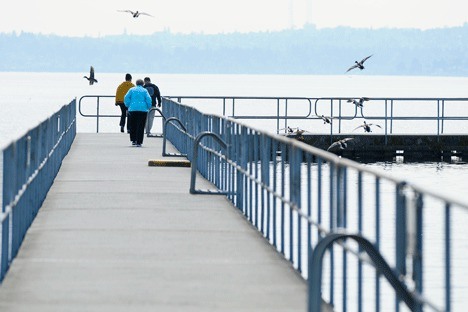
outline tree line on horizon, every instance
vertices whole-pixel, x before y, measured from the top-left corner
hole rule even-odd
[[[360,29],[345,27],[318,29],[311,25],[300,29],[269,32],[216,34],[174,34],[166,31],[142,36],[124,34],[97,38],[89,37],[66,37],[25,33],[0,34],[0,71],[16,71],[81,72],[86,71],[92,64],[99,72],[133,72],[223,74],[305,74],[336,75],[345,74],[346,70],[357,60],[369,55],[374,55],[366,62],[365,75],[411,75],[468,76],[468,23],[463,26],[428,30],[408,29]]]

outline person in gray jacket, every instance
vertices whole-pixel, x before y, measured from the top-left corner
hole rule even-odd
[[[159,88],[154,84],[152,83],[150,78],[145,76],[144,81],[144,88],[147,89],[148,93],[149,93],[152,100],[152,108],[148,113],[146,124],[146,134],[151,135],[151,131],[153,124],[155,113],[155,109],[157,104],[157,107],[161,107],[161,96]]]
[[[143,142],[146,118],[149,110],[151,108],[152,102],[151,98],[147,90],[143,87],[144,83],[140,78],[136,82],[136,86],[130,89],[125,96],[124,99],[125,106],[128,108],[129,116],[130,136],[130,140],[132,144],[140,148]]]

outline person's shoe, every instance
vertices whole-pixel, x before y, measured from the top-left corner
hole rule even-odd
[[[120,131],[121,132],[123,133],[124,131],[124,127],[121,126]]]
[[[136,141],[132,141],[132,145],[135,146],[137,145],[137,142]]]
[[[142,145],[140,144],[136,144],[136,147],[142,147]]]

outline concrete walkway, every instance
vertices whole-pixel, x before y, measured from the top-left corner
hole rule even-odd
[[[19,253],[0,288],[0,311],[237,311],[307,311],[306,283],[223,196],[189,195],[190,168],[148,167],[148,159],[161,159],[162,139],[146,137],[142,148],[131,147],[127,134],[114,134],[78,134],[70,152],[66,158],[44,204],[29,231]],[[199,177],[196,188],[213,188]]]

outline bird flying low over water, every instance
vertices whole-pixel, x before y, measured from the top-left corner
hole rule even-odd
[[[93,85],[96,81],[96,83],[98,82],[94,77],[94,70],[93,66],[90,66],[90,72],[89,77],[85,76],[82,77],[88,80],[90,85]]]
[[[369,98],[365,97],[361,97],[363,98],[355,99],[348,99],[347,102],[350,103],[351,103],[357,106],[358,107],[363,107],[364,100],[365,101],[369,101]]]
[[[335,147],[339,147],[340,150],[346,149],[348,145],[349,144],[345,143],[351,140],[354,140],[354,138],[346,138],[339,140],[330,145],[327,150],[328,151],[335,148]]]
[[[362,127],[364,130],[364,132],[372,132],[371,130],[371,126],[375,126],[379,128],[381,128],[381,126],[377,124],[371,124],[373,123],[367,124],[365,120],[364,123],[361,125],[355,128],[353,131],[357,130],[357,129]]]
[[[365,64],[363,63],[373,55],[371,55],[366,57],[365,58],[358,62],[359,61],[355,61],[355,65],[351,66],[346,72],[348,72],[352,70],[352,69],[359,68],[361,70],[363,70],[365,68],[363,64]]]
[[[129,10],[118,10],[118,12],[124,12],[132,14],[133,18],[136,18],[140,16],[140,15],[144,15],[152,17],[154,17],[154,16],[148,13],[144,12],[134,11],[136,12]]]

